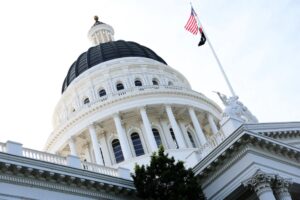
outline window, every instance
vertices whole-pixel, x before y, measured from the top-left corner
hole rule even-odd
[[[142,82],[141,81],[137,79],[136,81],[135,79],[135,86],[142,86]]]
[[[112,142],[112,146],[116,162],[117,163],[124,161],[124,159],[122,151],[119,140],[118,139],[114,139]]]
[[[144,152],[142,144],[139,136],[138,133],[135,132],[131,134],[131,138],[135,152],[136,156],[139,156],[144,154]]]
[[[158,130],[154,128],[152,130],[156,143],[158,147],[161,145],[162,145],[162,143],[160,135]]]
[[[85,98],[84,100],[84,104],[86,104],[90,103],[90,102],[89,98]]]
[[[194,139],[192,135],[188,130],[187,133],[193,148],[196,148],[196,145]]]
[[[170,80],[168,83],[169,86],[172,86],[173,84]]]
[[[159,85],[159,83],[157,79],[156,78],[152,79],[153,86],[154,85]]]
[[[118,83],[116,86],[116,88],[119,92],[119,90],[123,90],[124,89],[124,85],[122,83]]]
[[[106,93],[105,89],[101,89],[99,92],[99,96],[101,97],[106,95]]]
[[[174,132],[172,128],[169,129],[169,130],[174,143],[177,149],[179,148],[177,141],[175,137]]]

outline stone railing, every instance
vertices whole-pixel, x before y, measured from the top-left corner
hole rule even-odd
[[[22,147],[22,144],[10,141],[5,142],[7,143],[0,143],[0,152],[1,152],[24,157],[37,160],[66,166],[85,170],[94,172],[111,176],[118,177],[126,179],[131,179],[130,172],[128,169],[119,167],[120,168],[113,168],[95,164],[89,162],[81,161],[79,157],[68,155],[70,156],[64,157],[54,154],[44,152]]]
[[[95,172],[98,173],[99,173],[103,174],[117,177],[118,175],[118,171],[117,169],[103,166],[88,162],[84,161],[81,161],[81,163],[82,169]]]
[[[61,165],[67,165],[67,161],[65,157],[62,157],[57,155],[44,152],[39,151],[26,148],[23,148],[23,156],[29,158],[43,161]]]
[[[0,143],[0,152],[6,152],[6,144],[4,143]]]
[[[202,158],[203,158],[208,155],[211,151],[224,141],[226,138],[226,136],[222,133],[224,132],[218,131],[219,132],[215,134],[207,139],[207,143],[201,146],[197,152],[200,156]]]

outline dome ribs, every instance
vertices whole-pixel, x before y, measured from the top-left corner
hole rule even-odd
[[[62,94],[66,90],[69,84],[77,77],[82,73],[88,69],[98,64],[111,60],[126,57],[142,57],[152,59],[167,65],[167,63],[152,50],[146,47],[134,42],[129,42],[122,40],[117,41],[113,41],[101,44],[90,48],[85,52],[81,54],[78,58],[71,66],[63,83],[62,90]]]

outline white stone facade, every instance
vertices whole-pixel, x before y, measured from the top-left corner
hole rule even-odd
[[[188,82],[180,73],[168,66],[156,61],[146,58],[129,58],[117,59],[100,64],[85,72],[72,82],[62,96],[55,110],[53,119],[54,130],[47,142],[45,150],[49,152],[65,156],[72,154],[78,156],[83,160],[109,166],[125,166],[133,169],[134,162],[147,162],[150,155],[158,148],[152,131],[154,127],[159,133],[161,142],[166,150],[178,149],[186,149],[186,154],[181,153],[172,153],[177,159],[184,160],[186,156],[192,152],[196,151],[218,132],[218,123],[221,117],[221,110],[219,106],[200,93],[193,91]],[[136,156],[130,135],[134,132],[138,133],[145,154],[140,158]],[[125,161],[117,164],[111,144],[114,139],[119,139]],[[116,89],[117,83],[122,83],[124,87],[123,91]],[[173,143],[174,138],[170,135],[170,128],[173,129],[177,144]],[[141,81],[141,86],[134,85],[136,80]],[[105,90],[106,95],[100,96],[100,90]],[[97,149],[97,143],[103,154]],[[84,102],[88,98],[88,103]]]

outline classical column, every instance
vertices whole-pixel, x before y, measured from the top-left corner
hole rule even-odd
[[[291,180],[282,178],[278,176],[276,176],[276,178],[274,186],[274,191],[276,196],[278,200],[292,200],[291,196],[288,190],[291,183]]]
[[[123,128],[119,114],[115,114],[113,118],[114,118],[114,120],[118,136],[120,143],[124,158],[124,160],[127,160],[131,158],[132,156],[130,150],[129,145],[124,128]]]
[[[75,156],[79,156],[77,154],[75,143],[75,141],[73,137],[72,136],[69,140],[68,144],[69,144],[70,151],[71,155]]]
[[[260,200],[276,200],[273,193],[271,186],[272,183],[274,182],[275,176],[271,174],[267,174],[263,172],[260,170],[258,170],[254,175],[254,176],[247,180],[243,182],[244,186],[250,186],[253,188],[257,195],[259,199]]]
[[[186,148],[186,143],[185,145],[184,139],[177,123],[173,113],[170,105],[166,105],[166,111],[172,128],[174,132],[177,143],[180,149],[181,148]]]
[[[208,121],[212,130],[213,134],[217,134],[218,133],[218,129],[216,125],[212,115],[208,113]]]
[[[102,133],[100,136],[99,140],[100,142],[101,148],[103,155],[104,161],[106,166],[110,166],[112,163],[110,158],[107,144],[106,139],[105,133]]]
[[[150,122],[148,117],[146,111],[145,107],[141,107],[143,108],[140,108],[140,112],[142,119],[146,134],[147,139],[150,145],[151,151],[151,152],[156,151],[158,147],[157,146],[152,130]]]
[[[193,125],[195,129],[196,133],[201,145],[204,145],[207,141],[201,127],[196,115],[194,109],[190,107],[189,110],[189,114],[191,118]]]
[[[89,133],[91,138],[92,144],[93,149],[95,158],[97,164],[102,165],[103,165],[103,162],[100,150],[100,147],[98,141],[96,132],[95,128],[93,124],[92,124],[87,128],[89,129]]]

